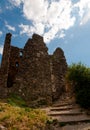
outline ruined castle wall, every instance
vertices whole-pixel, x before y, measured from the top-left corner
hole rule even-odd
[[[15,81],[16,76],[18,72],[20,63],[20,49],[16,47],[11,46],[10,58],[9,63],[9,68],[7,82],[7,86],[8,88],[12,87]]]
[[[4,51],[3,55],[2,64],[1,68],[0,73],[2,72],[0,80],[0,90],[8,96],[11,94],[17,94],[24,98],[28,103],[31,106],[36,105],[34,106],[50,104],[52,103],[52,99],[54,100],[58,99],[63,92],[65,88],[65,83],[64,81],[65,73],[67,69],[67,65],[64,53],[60,48],[57,48],[53,55],[49,55],[48,53],[48,49],[45,44],[42,37],[36,34],[35,33],[32,37],[32,39],[28,39],[23,49],[16,47],[10,45],[11,37],[11,36],[9,33],[6,37]],[[7,87],[4,89],[2,88]]]
[[[13,86],[9,88],[9,93],[15,93],[15,92],[20,95],[25,99],[31,103],[32,104],[50,104],[52,101],[52,95],[51,82],[51,78],[50,65],[48,52],[47,52],[48,50],[44,42],[42,37],[34,34],[32,38],[28,40],[23,50],[22,51],[22,57],[18,58],[18,54],[16,58],[16,55],[14,60],[13,58],[11,65],[15,65],[15,62],[18,61],[19,65],[18,68],[18,72],[15,77],[15,80]],[[17,55],[18,53],[18,49],[17,51]],[[14,52],[13,50],[12,52]],[[11,72],[11,69],[10,70]]]
[[[52,86],[53,100],[56,100],[57,99],[64,93],[65,89],[65,74],[67,70],[67,65],[63,50],[61,48],[57,48],[51,57],[51,61],[50,59],[51,64],[51,68],[52,74],[51,73]]]
[[[11,35],[9,32],[6,36],[4,46],[2,59],[0,71],[0,93],[1,91],[0,96],[2,97],[6,97],[7,93],[7,81],[9,66],[9,60],[10,56],[11,44],[10,46],[11,42]]]

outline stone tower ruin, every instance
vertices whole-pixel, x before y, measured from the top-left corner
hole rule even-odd
[[[24,48],[20,48],[12,46],[11,43],[11,36],[12,36],[9,32],[6,36],[5,40],[3,53],[1,66],[0,71],[0,97],[7,97],[11,94],[15,94],[20,96],[26,100],[32,107],[33,104],[37,105],[46,104],[50,104],[55,100],[59,98],[62,93],[65,89],[65,84],[64,79],[67,68],[67,65],[64,53],[61,48],[57,48],[53,54],[54,55],[49,55],[48,53],[48,49],[45,44],[42,37],[36,34],[33,34],[32,39],[28,39],[28,40],[25,45]]]

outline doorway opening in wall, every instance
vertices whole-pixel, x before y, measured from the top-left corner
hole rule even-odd
[[[8,73],[7,83],[7,87],[10,88],[13,86],[13,77],[9,74]]]

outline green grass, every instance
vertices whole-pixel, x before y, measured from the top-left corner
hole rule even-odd
[[[14,95],[13,97],[12,95],[12,97],[8,99],[8,103],[4,102],[0,102],[0,125],[4,126],[9,130],[39,130],[44,129],[45,126],[48,119],[48,118],[45,112],[40,110],[41,109],[34,109],[27,107],[26,106],[25,102],[19,97]]]
[[[25,102],[20,96],[13,94],[12,95],[11,94],[7,100],[7,102],[13,106],[15,106],[26,107],[27,106]]]

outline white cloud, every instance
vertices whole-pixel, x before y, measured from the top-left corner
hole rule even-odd
[[[60,38],[64,38],[65,36],[65,35],[64,31],[61,31]]]
[[[90,9],[83,17],[80,23],[80,25],[85,25],[90,19]]]
[[[7,30],[15,31],[16,30],[15,27],[14,27],[10,25],[5,21],[5,26],[9,29]]]
[[[27,19],[32,20],[35,22],[41,22],[45,20],[47,14],[48,2],[47,0],[37,0],[35,1],[31,0],[27,0],[23,2],[23,11],[24,15]]]
[[[79,8],[79,14],[81,18],[80,25],[83,25],[87,23],[90,19],[90,0],[79,0],[81,1],[77,2],[77,4],[73,5],[78,8]]]
[[[34,27],[33,29],[32,27],[28,25],[20,24],[19,27],[21,28],[20,35],[27,33],[28,36],[32,35],[34,31]]]
[[[3,47],[4,46],[0,45],[0,54],[4,53],[3,52]]]
[[[34,33],[37,33],[43,36],[45,40],[45,42],[49,42],[55,38],[57,37],[59,38],[63,38],[65,35],[65,31],[67,30],[71,27],[74,26],[75,22],[77,19],[80,20],[80,25],[83,25],[87,23],[90,19],[90,0],[78,0],[78,2],[73,3],[72,0],[9,0],[13,5],[19,7],[22,2],[22,8],[24,17],[32,22],[32,25],[26,25],[22,23],[18,26],[21,28],[20,34],[26,34],[29,36],[30,36]],[[75,11],[77,11],[76,13],[75,15]],[[62,34],[63,29],[64,31]],[[76,16],[77,14],[78,16],[78,17]]]
[[[23,0],[9,0],[10,3],[15,6],[20,6],[20,5]]]
[[[87,9],[90,8],[90,0],[85,0],[87,1],[81,0],[75,4],[75,7],[79,7],[79,14],[82,18],[84,14]]]
[[[24,34],[25,33],[30,36],[33,33],[37,33],[43,36],[44,36],[45,42],[49,42],[56,37],[58,32],[60,32],[64,29],[65,30],[69,29],[70,27],[74,25],[75,21],[75,17],[72,17],[71,14],[73,6],[71,0],[65,0],[51,1],[49,4],[49,0],[38,0],[34,1],[30,0],[25,0],[27,1],[22,1],[23,3],[23,12],[26,19],[31,20],[33,25],[32,26],[28,25],[24,25],[24,24],[19,25],[19,26],[21,29],[21,30],[20,34]],[[63,35],[61,34],[61,37],[65,36],[64,32]],[[60,37],[60,36],[58,37],[59,39]]]
[[[15,39],[18,35],[19,34],[13,34],[13,36]]]
[[[18,26],[21,28],[20,35],[24,34],[28,34],[26,35],[30,36],[34,33],[40,33],[38,34],[42,35],[44,31],[44,25],[40,23],[37,24],[36,22],[34,26],[33,26],[21,24]]]
[[[1,30],[0,32],[0,36],[3,34]]]

